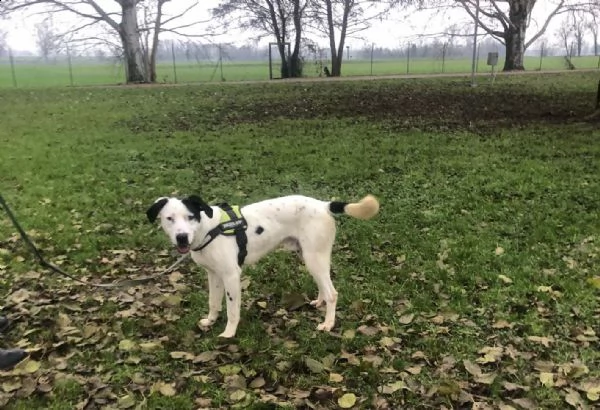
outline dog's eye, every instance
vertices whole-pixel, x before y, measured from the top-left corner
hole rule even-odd
[[[188,215],[188,220],[191,221],[195,219],[194,215]]]
[[[167,217],[166,219],[171,222],[174,222],[174,218],[172,217]]]

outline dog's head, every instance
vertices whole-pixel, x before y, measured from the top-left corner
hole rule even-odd
[[[194,236],[201,219],[201,212],[204,212],[210,219],[213,214],[212,208],[199,197],[193,195],[183,199],[162,197],[156,200],[146,212],[149,221],[153,223],[160,216],[161,226],[171,241],[178,251],[183,254],[189,252],[190,247],[194,240]]]

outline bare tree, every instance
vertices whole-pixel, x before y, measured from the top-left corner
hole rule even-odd
[[[35,25],[35,30],[36,44],[41,56],[47,64],[50,57],[59,53],[62,48],[62,42],[54,27],[53,22],[50,17]]]
[[[479,25],[484,31],[496,38],[504,44],[506,49],[506,57],[503,71],[518,70],[524,70],[523,58],[526,49],[540,37],[544,34],[552,19],[559,14],[569,11],[573,5],[569,0],[554,0],[550,11],[536,33],[526,40],[526,34],[531,22],[532,11],[537,2],[536,0],[456,0],[460,5]]]
[[[559,41],[560,45],[565,51],[565,57],[569,59],[569,61],[572,56],[573,48],[572,46],[574,38],[574,27],[570,18],[566,17],[563,21],[560,26],[556,34]]]
[[[399,3],[398,1],[351,0],[311,0],[311,5],[310,16],[315,28],[319,31],[328,36],[332,64],[331,75],[340,77],[345,44],[347,37],[355,37],[361,32],[369,28],[374,20],[383,18],[387,13],[392,5]]]
[[[577,54],[578,58],[581,56],[584,43],[585,34],[587,30],[586,23],[586,13],[577,10],[573,10],[570,14],[570,16],[572,23],[572,29],[573,35],[575,42]]]
[[[600,7],[597,9],[592,8],[589,13],[586,20],[586,27],[591,33],[593,38],[593,42],[594,56],[598,56],[600,50],[599,49],[598,39],[600,26]]]
[[[302,67],[300,55],[303,26],[308,0],[226,0],[221,2],[211,11],[214,17],[224,22],[226,27],[236,24],[240,28],[244,30],[258,30],[258,38],[274,36],[281,61],[281,74],[283,78],[302,76]],[[286,43],[290,42],[293,38],[293,49],[288,59]]]
[[[2,57],[8,53],[7,35],[6,31],[0,29],[0,57]]]
[[[156,80],[155,63],[154,58],[158,42],[159,34],[166,31],[176,34],[182,34],[181,30],[193,26],[200,22],[168,27],[167,24],[173,22],[189,12],[198,5],[199,1],[192,2],[188,8],[172,16],[165,16],[163,12],[163,6],[172,0],[112,0],[117,4],[119,11],[114,12],[107,8],[103,8],[96,0],[14,0],[9,2],[0,2],[0,15],[12,13],[22,10],[32,10],[52,15],[58,13],[68,13],[77,17],[80,24],[60,34],[66,39],[68,34],[75,41],[99,41],[97,36],[82,37],[81,32],[94,26],[103,26],[105,30],[118,37],[126,70],[126,78],[128,83],[143,82],[151,82]],[[154,11],[146,13],[154,20],[142,19],[140,24],[139,14],[140,9],[152,7]],[[142,34],[149,33],[151,40],[146,45],[142,40]]]

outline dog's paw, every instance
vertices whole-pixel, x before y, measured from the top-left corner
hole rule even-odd
[[[317,299],[310,302],[310,305],[316,307],[314,308],[319,308],[325,305],[325,303],[323,299]]]
[[[324,323],[320,323],[317,327],[317,330],[322,331],[329,332],[334,327],[334,323],[330,323],[322,322]]]
[[[208,327],[212,326],[215,322],[215,319],[205,318],[203,319],[202,319],[198,322],[201,327]]]
[[[227,330],[218,335],[219,338],[231,338],[235,337],[235,332],[228,332]]]

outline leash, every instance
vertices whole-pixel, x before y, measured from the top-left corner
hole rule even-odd
[[[69,278],[74,281],[86,285],[101,288],[115,288],[130,287],[145,284],[152,281],[156,278],[171,272],[184,261],[189,257],[189,253],[182,256],[174,263],[165,270],[157,274],[145,277],[120,281],[115,283],[99,284],[87,282],[80,279],[66,272],[59,267],[46,261],[32,241],[21,226],[2,196],[0,194],[0,205],[6,212],[12,223],[19,233],[21,237],[34,255],[41,266],[49,269],[54,272]]]

